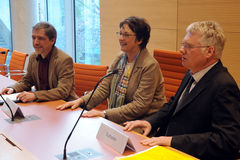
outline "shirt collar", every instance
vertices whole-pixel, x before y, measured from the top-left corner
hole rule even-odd
[[[194,79],[196,83],[200,81],[200,80],[212,67],[218,63],[218,61],[216,62],[215,63],[200,71],[194,74],[192,74],[192,76]]]
[[[47,62],[48,61],[49,63],[53,50],[53,48],[46,57],[46,58],[43,59],[41,55],[42,54],[38,54],[37,58],[35,59],[42,61],[43,62]]]

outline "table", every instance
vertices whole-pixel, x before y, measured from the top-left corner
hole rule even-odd
[[[41,119],[25,122],[15,123],[11,124],[5,120],[9,118],[0,110],[0,125],[1,131],[29,151],[38,158],[42,160],[53,160],[58,158],[54,157],[58,154],[63,154],[64,144],[78,117],[79,117],[81,109],[78,109],[73,111],[69,109],[67,110],[61,111],[54,109],[59,105],[65,103],[63,100],[57,100],[59,101],[23,103],[18,103],[24,115],[36,115]],[[123,156],[96,138],[97,133],[100,126],[102,122],[103,122],[125,134],[128,135],[134,144],[137,152],[147,149],[148,147],[142,145],[138,142],[146,137],[140,135],[133,132],[124,132],[120,126],[103,118],[82,118],[79,122],[68,143],[67,148],[67,152],[70,152],[87,148],[90,148],[102,154],[98,159],[104,160],[108,160],[112,159],[117,156]],[[15,82],[4,77],[0,76],[0,89],[10,84]],[[123,155],[127,155],[135,153],[129,149],[126,149]],[[9,80],[9,83],[6,82]]]
[[[58,154],[62,154],[65,141],[80,113],[80,110],[71,111],[71,110],[62,111],[58,111],[54,108],[59,105],[65,102],[61,100],[57,101],[35,103],[18,104],[25,115],[36,115],[41,118],[39,120],[10,124],[4,119],[8,119],[4,113],[0,111],[0,127],[2,132],[6,134],[13,139],[19,144],[32,153],[40,159],[56,159],[54,156]],[[109,121],[102,118],[81,118],[79,123],[75,129],[69,142],[67,148],[67,152],[73,151],[86,148],[91,148],[98,152],[102,153],[104,155],[99,159],[112,159],[116,156],[120,156],[122,155],[107,146],[100,141],[96,139],[96,135],[101,123],[103,122],[121,131],[122,129],[121,127]],[[132,141],[139,143],[140,140],[145,137],[131,133],[124,133],[128,135]],[[135,146],[138,152],[147,148],[139,144]],[[132,153],[132,151],[127,149],[125,152],[125,155]]]

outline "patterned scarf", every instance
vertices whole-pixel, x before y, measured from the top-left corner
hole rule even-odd
[[[124,53],[124,54],[119,62],[118,67],[117,67],[119,70],[118,74],[115,74],[112,80],[111,87],[110,99],[109,104],[109,109],[112,108],[116,108],[122,106],[124,103],[125,97],[127,90],[127,89],[131,75],[133,69],[136,62],[137,58],[139,54],[139,52],[137,55],[134,64],[126,68],[127,61],[128,58],[126,53]],[[126,69],[126,72],[125,70]]]

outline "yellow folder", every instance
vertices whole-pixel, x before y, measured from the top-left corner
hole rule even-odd
[[[160,160],[196,160],[198,159],[191,156],[181,152],[168,149],[168,148],[160,146],[154,146],[144,151],[140,152],[137,153],[132,155],[121,157],[117,157],[113,160],[157,160],[155,159]]]

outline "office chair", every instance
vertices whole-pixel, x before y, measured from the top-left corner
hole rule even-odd
[[[153,55],[154,57],[158,62],[162,71],[162,72],[164,79],[165,94],[168,101],[173,96],[174,96],[187,70],[186,68],[182,66],[181,53],[176,51],[163,50],[159,49],[154,49],[154,53]]]
[[[25,53],[14,50],[12,53],[12,54],[9,65],[4,64],[5,70],[0,70],[1,74],[2,74],[8,77],[17,81],[21,79],[25,73],[24,68],[26,60],[26,58],[28,55],[29,54]]]
[[[80,97],[84,95],[84,93],[93,90],[93,89],[98,81],[102,76],[106,75],[108,67],[109,66],[99,65],[92,65],[84,64],[74,63],[74,67],[75,73],[74,77],[75,89],[76,94]],[[104,103],[98,105],[95,109],[103,110],[107,109],[107,101],[102,102]]]
[[[1,48],[0,46],[0,71],[2,71],[6,70],[5,63],[6,63],[7,55],[9,51],[9,49]],[[0,72],[0,74],[4,75],[4,73]]]

